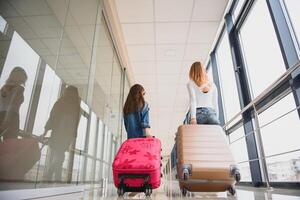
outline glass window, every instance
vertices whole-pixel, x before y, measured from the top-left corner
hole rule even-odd
[[[109,133],[107,126],[105,126],[104,135],[104,145],[103,152],[104,150],[103,155],[103,161],[108,162],[107,158],[108,150],[109,152],[108,145],[108,131]]]
[[[207,69],[208,76],[210,81],[215,81],[213,79],[213,75],[211,62],[209,62],[208,71]]]
[[[96,56],[93,61],[95,66],[94,80],[93,91],[92,108],[103,121],[107,125],[109,125],[109,121],[111,113],[111,108],[112,108],[110,100],[110,96],[112,84],[113,84],[112,80],[114,57],[114,50],[109,33],[106,26],[104,19],[100,19],[100,23],[96,26],[96,35],[99,37],[95,37],[95,41],[96,45],[95,48]]]
[[[101,180],[101,176],[100,172],[101,166],[100,167],[101,163],[101,162],[97,160],[96,162],[95,173],[95,181],[97,182]]]
[[[241,11],[241,10],[243,6],[246,1],[247,0],[238,0],[235,7],[233,11],[233,17],[235,21],[236,19]]]
[[[298,0],[284,0],[289,16],[290,19],[293,27],[293,29],[297,37],[298,41],[298,48],[300,48],[300,14],[299,15],[300,1]]]
[[[98,128],[98,140],[97,151],[97,155],[96,155],[98,159],[102,159],[103,153],[103,146],[104,132],[103,134],[104,127],[103,123],[100,119],[98,122],[99,123]]]
[[[230,139],[230,145],[231,151],[232,151],[236,162],[239,163],[239,168],[241,172],[242,176],[242,181],[251,181],[251,177],[250,170],[249,162],[243,162],[249,160],[248,155],[247,147],[245,137],[242,136],[245,136],[244,130],[242,125],[241,127],[236,130],[229,135]],[[245,177],[244,175],[245,173]]]
[[[108,138],[107,143],[106,159],[106,162],[110,163],[111,159],[112,159],[111,156],[112,141],[112,134],[109,130],[107,137]]]
[[[120,113],[122,113],[120,109],[122,106],[120,100],[121,102],[121,86],[122,74],[121,67],[117,59],[116,54],[115,54],[113,67],[112,78],[112,85],[110,93],[110,104],[111,110],[109,123],[109,127],[112,132],[115,136],[120,135],[120,121],[121,116]]]
[[[239,33],[240,39],[242,45],[243,51],[244,56],[252,92],[253,98],[257,96],[265,89],[269,86],[281,75],[285,72],[285,67],[278,42],[272,22],[267,6],[266,1],[256,1],[254,4]]]
[[[93,181],[94,179],[94,160],[91,158],[87,158],[86,174],[86,178],[85,181]]]
[[[76,182],[79,177],[78,176],[80,169],[80,156],[76,154],[75,153],[73,164],[72,178],[72,182]]]
[[[7,23],[5,19],[0,15],[0,32],[4,33],[4,32],[6,28]]]
[[[297,110],[289,113],[288,112],[296,108],[294,98],[292,94],[290,94],[275,104],[259,115],[260,126],[262,126],[261,133],[265,152],[266,156],[270,156],[296,150],[299,149],[299,145],[300,137],[299,133],[300,127],[299,118]],[[300,151],[296,151],[296,152],[268,158],[267,163],[271,181],[300,181],[299,172]],[[281,119],[275,119],[281,116],[283,116]]]
[[[94,156],[95,151],[96,139],[97,120],[97,118],[95,114],[95,113],[92,112],[91,114],[90,125],[89,131],[90,131],[89,137],[88,150],[88,154],[92,156]]]
[[[229,120],[240,111],[240,106],[238,92],[237,90],[235,74],[233,66],[231,54],[228,37],[226,33],[224,33],[222,37],[219,45],[216,52],[218,67],[220,79],[221,92],[224,104],[225,118],[227,122]]]
[[[39,65],[40,58],[38,54],[29,46],[17,32],[14,32],[2,72],[0,80],[0,88],[2,88],[12,72],[13,74],[17,74],[21,79],[23,76],[23,72],[27,79],[22,86],[21,84],[20,86],[25,88],[20,95],[18,100],[14,106],[20,107],[19,114],[20,121],[18,125],[21,130],[24,130],[30,106],[30,104],[36,79],[36,76]],[[15,67],[20,67],[25,71],[19,72],[14,73],[12,70],[17,68]],[[9,79],[13,82],[14,80]],[[16,78],[15,76],[12,77]]]
[[[66,17],[63,29],[63,36],[60,42],[58,58],[55,68],[59,76],[69,85],[73,85],[77,87],[79,92],[79,96],[85,101],[87,101],[89,82],[90,75],[92,75],[95,73],[89,73],[92,68],[91,62],[92,63],[93,42],[95,37],[95,26],[97,23],[97,17],[98,1],[88,0],[83,4],[79,1],[75,0],[70,0]],[[86,17],[82,17],[84,12]]]
[[[42,85],[39,99],[38,106],[35,118],[34,126],[33,130],[33,134],[40,136],[44,131],[44,127],[49,117],[49,116],[51,109],[58,98],[60,93],[61,87],[61,81],[59,78],[51,68],[47,65],[46,64],[45,72]]]
[[[83,4],[76,0],[63,1],[50,0],[39,2],[36,6],[32,2],[22,3],[22,8],[14,2],[1,1],[0,12],[0,87],[1,89],[15,66],[23,68],[27,76],[26,84],[21,83],[22,94],[18,100],[18,105],[13,109],[20,109],[16,116],[13,133],[19,133],[19,129],[26,133],[32,133],[34,137],[39,136],[44,133],[45,126],[50,122],[50,128],[44,141],[39,142],[39,147],[43,145],[40,160],[32,164],[32,168],[26,172],[25,176],[19,177],[20,182],[25,179],[40,188],[50,181],[56,182],[69,181],[83,183],[87,180],[91,181],[95,179],[99,181],[103,176],[111,178],[111,162],[115,153],[117,136],[120,132],[123,83],[123,73],[108,30],[102,15],[101,1],[87,0]],[[60,107],[75,112],[68,116],[63,115],[61,109],[57,109],[58,117],[51,118],[51,112],[57,103],[64,99],[65,89],[72,85],[78,89],[80,100],[80,114],[75,144],[72,140],[70,133],[75,134],[74,129],[67,130],[66,126],[73,125],[75,121],[69,116],[78,116],[78,109],[70,108],[71,103]],[[0,99],[0,123],[3,118],[3,99]],[[28,184],[17,184],[19,189]],[[62,132],[54,128],[53,124],[57,125]],[[126,94],[128,93],[129,85],[127,80]],[[19,7],[21,11],[16,12],[15,7]],[[6,30],[3,35],[2,30]],[[55,159],[59,157],[59,162]],[[1,137],[1,141],[5,138]]]
[[[294,99],[293,94],[289,94],[278,102],[259,115],[260,126],[265,126],[261,130],[265,152],[267,156],[294,150],[299,148],[300,135],[299,134],[300,127],[299,118],[298,114],[296,110],[290,113],[288,112],[296,108],[295,100]],[[288,114],[283,117],[279,119],[275,119],[287,113]],[[276,120],[273,122],[271,121]]]
[[[278,156],[267,158],[266,162],[270,181],[275,182],[300,182],[300,176],[299,178],[300,170],[300,152],[298,151],[299,152],[295,152]]]
[[[80,116],[80,120],[79,122],[77,135],[76,142],[76,149],[83,151],[85,150],[85,142],[86,138],[87,128],[88,119],[83,115]]]

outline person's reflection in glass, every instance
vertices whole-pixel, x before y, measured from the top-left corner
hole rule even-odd
[[[52,131],[48,143],[51,152],[49,164],[47,168],[46,175],[46,179],[51,182],[54,174],[54,181],[62,181],[62,169],[66,151],[69,151],[71,144],[77,140],[75,140],[79,121],[80,107],[80,100],[77,87],[72,86],[68,86],[64,91],[63,95],[60,97],[54,105],[51,111],[50,116],[45,126],[45,131],[43,135],[44,137],[50,129]]]
[[[3,139],[10,138],[17,138],[19,131],[19,112],[21,105],[24,101],[24,96],[23,94],[25,89],[24,87],[27,79],[27,75],[24,69],[20,67],[15,67],[11,72],[8,78],[3,86],[0,91],[0,136],[3,136]]]

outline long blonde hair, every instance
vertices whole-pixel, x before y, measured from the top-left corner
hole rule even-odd
[[[194,62],[191,66],[189,73],[189,78],[194,81],[197,86],[199,87],[204,86],[202,89],[202,92],[208,92],[211,88],[211,84],[208,77],[206,70],[204,66],[201,62]],[[206,86],[203,85],[206,84]]]

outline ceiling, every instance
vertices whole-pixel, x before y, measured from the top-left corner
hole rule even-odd
[[[173,140],[175,132],[184,119],[188,106],[188,95],[186,87],[188,80],[188,71],[191,64],[195,61],[201,61],[205,63],[208,57],[209,51],[213,43],[227,4],[229,0],[121,0],[115,0],[119,19],[126,45],[130,62],[136,82],[141,84],[145,87],[146,93],[146,100],[150,106],[150,120],[153,135],[158,137],[162,140],[164,153],[169,153],[173,145]]]

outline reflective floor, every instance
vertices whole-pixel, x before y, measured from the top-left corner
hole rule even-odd
[[[178,190],[174,190],[171,195],[167,195],[167,191],[164,191],[165,187],[155,190],[150,199],[157,200],[165,200],[170,199],[174,200],[181,199],[198,199],[221,200],[230,199],[245,200],[300,200],[300,190],[275,189],[269,193],[265,188],[261,188],[243,187],[239,186],[237,189],[237,195],[234,197],[230,195],[225,192],[215,193],[192,193],[188,194],[188,196],[183,198],[178,192]],[[126,193],[124,197],[120,198],[117,197],[115,189],[113,185],[109,185],[105,190],[101,188],[93,188],[95,187],[86,188],[84,192],[56,196],[43,198],[40,199],[59,200],[61,199],[66,200],[76,200],[74,199],[83,200],[101,200],[108,199],[106,200],[129,199],[146,199],[145,195],[141,193],[134,196]]]

